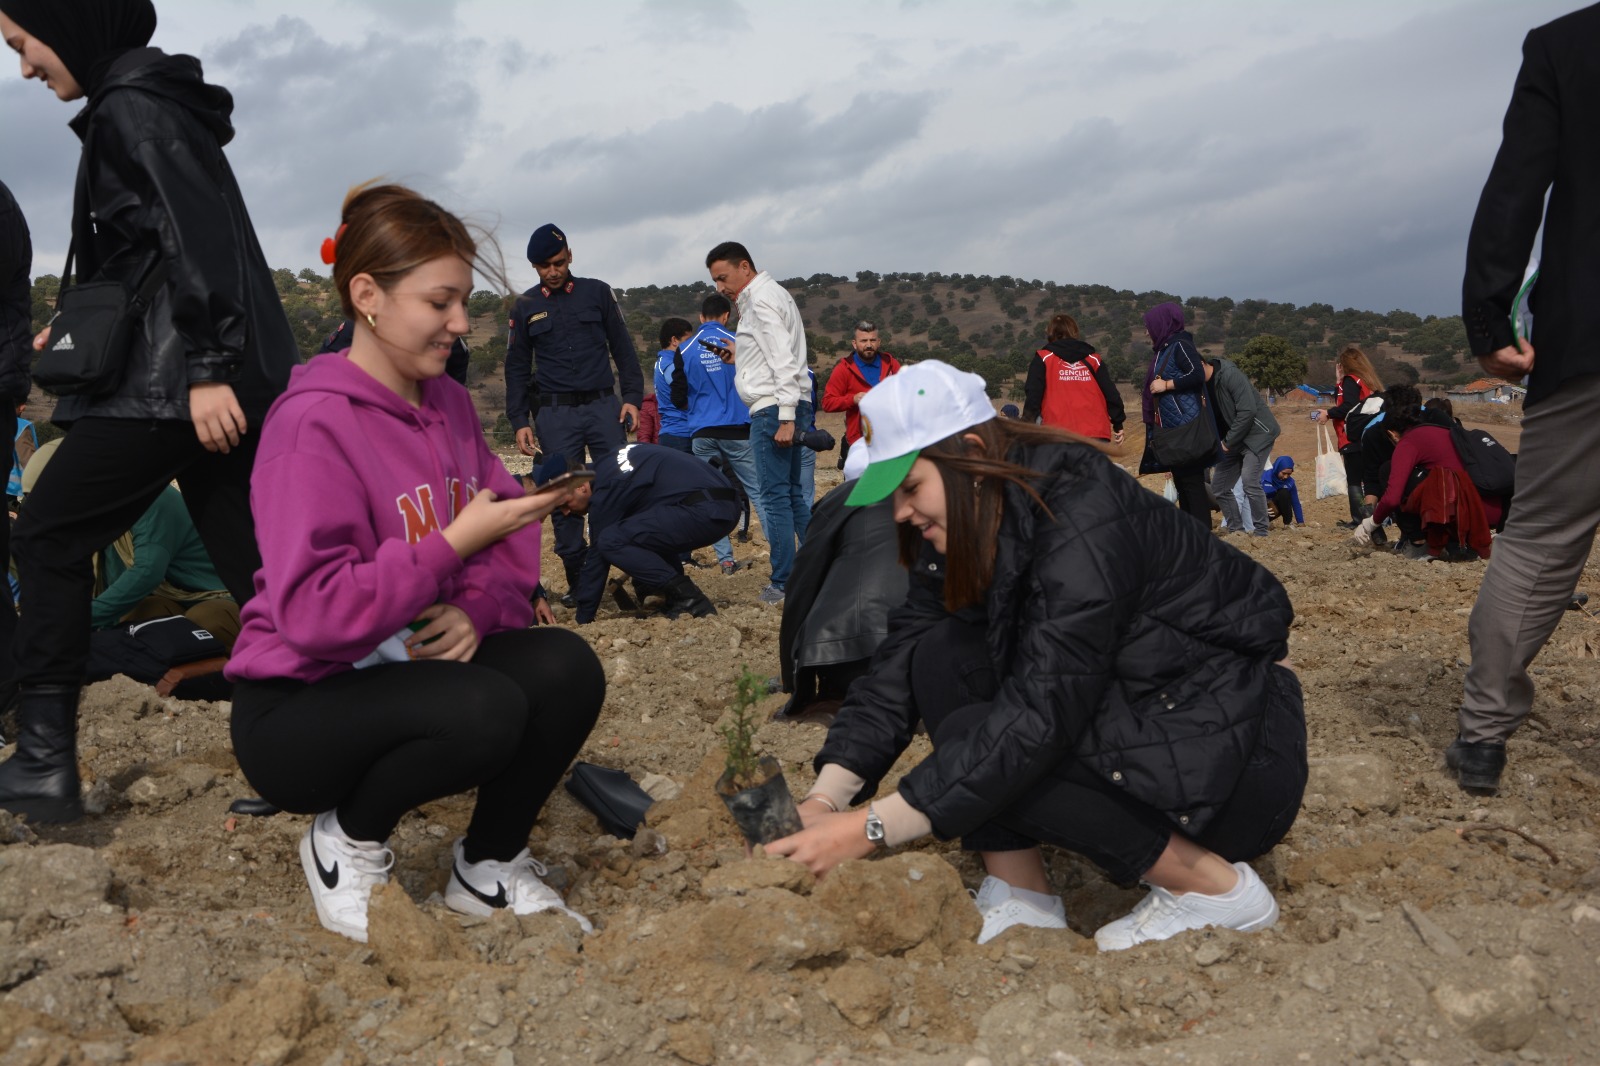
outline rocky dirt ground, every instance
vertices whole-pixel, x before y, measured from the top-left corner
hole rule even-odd
[[[765,566],[730,577],[702,570],[720,613],[678,622],[608,613],[586,630],[611,679],[606,711],[583,757],[645,779],[661,798],[637,840],[615,840],[563,791],[547,806],[532,843],[573,905],[597,923],[592,937],[561,917],[463,919],[442,907],[450,844],[468,819],[464,798],[432,804],[407,818],[396,833],[397,881],[375,898],[369,947],[323,932],[309,903],[295,847],[305,818],[230,818],[229,801],[250,793],[229,752],[225,705],[176,703],[119,677],[87,693],[80,747],[92,816],[73,826],[37,830],[0,820],[0,1064],[155,1062],[300,1064],[449,1063],[1075,1064],[1594,1062],[1600,1041],[1600,710],[1600,620],[1572,611],[1539,661],[1537,714],[1515,740],[1504,795],[1487,801],[1462,795],[1441,769],[1468,653],[1465,623],[1484,564],[1421,564],[1355,550],[1335,527],[1340,501],[1310,501],[1314,447],[1303,407],[1281,406],[1287,444],[1300,463],[1309,523],[1261,541],[1232,540],[1282,577],[1298,609],[1291,650],[1305,687],[1314,767],[1303,814],[1283,845],[1257,864],[1283,905],[1281,925],[1256,936],[1206,930],[1120,954],[1098,955],[1088,934],[1140,898],[1064,853],[1050,860],[1072,924],[1069,933],[1015,930],[980,948],[968,890],[982,878],[973,860],[938,842],[845,867],[820,884],[784,860],[748,860],[710,785],[719,769],[714,733],[742,664],[775,675],[778,612],[755,601]],[[758,742],[782,761],[797,794],[808,783],[818,726],[766,724]],[[760,542],[738,546],[741,558],[760,559]]]

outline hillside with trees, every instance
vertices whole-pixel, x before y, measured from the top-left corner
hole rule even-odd
[[[1142,326],[1142,312],[1163,301],[1181,302],[1200,348],[1235,360],[1261,388],[1281,392],[1300,384],[1332,385],[1332,358],[1346,343],[1362,346],[1387,381],[1453,385],[1480,376],[1469,354],[1462,320],[1394,310],[1384,314],[1317,303],[1304,306],[1253,299],[1177,295],[1016,278],[932,273],[879,273],[864,269],[851,278],[826,274],[783,280],[803,311],[812,362],[828,368],[849,350],[855,322],[865,319],[878,325],[885,349],[905,361],[937,357],[984,376],[993,396],[1019,400],[1028,361],[1042,345],[1051,316],[1071,313],[1120,381],[1139,384],[1150,348]],[[500,294],[482,289],[470,298],[472,364],[469,378],[490,433],[509,442],[510,428],[503,418],[503,366],[507,300]],[[274,271],[275,281],[302,354],[311,355],[343,317],[330,279],[309,269]],[[702,299],[713,290],[707,281],[684,285],[635,287],[617,292],[646,370],[652,365],[661,321],[674,315],[694,322]],[[48,274],[35,280],[33,310],[36,330],[49,320],[60,279]]]

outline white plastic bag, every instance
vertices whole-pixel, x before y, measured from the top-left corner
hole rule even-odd
[[[1176,504],[1178,501],[1178,495],[1173,478],[1169,474],[1165,479],[1163,493],[1163,497],[1170,503]]]
[[[1315,494],[1317,499],[1347,495],[1347,482],[1342,458],[1337,449],[1337,438],[1332,428],[1326,422],[1318,422],[1318,449],[1315,468]]]

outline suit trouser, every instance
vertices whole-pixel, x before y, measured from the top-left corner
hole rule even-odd
[[[223,583],[241,606],[249,601],[260,560],[249,502],[250,477],[260,433],[254,421],[239,445],[226,454],[206,452],[188,421],[86,417],[76,421],[23,505],[13,539],[24,609],[16,631],[17,678],[26,686],[82,684],[89,654],[94,555],[132,527],[172,479],[177,478],[186,508]]]
[[[1250,511],[1250,527],[1255,533],[1264,535],[1269,531],[1270,522],[1260,476],[1269,451],[1247,451],[1241,445],[1240,449],[1221,453],[1214,466],[1211,487],[1216,496],[1229,530],[1242,530],[1246,526],[1233,490],[1242,480],[1244,496]]]
[[[601,530],[595,537],[591,550],[600,552],[608,564],[622,570],[645,588],[661,588],[683,574],[681,555],[712,543],[732,530],[741,512],[736,500],[706,500],[691,504],[668,502],[649,507]]]
[[[620,450],[626,442],[624,430],[619,420],[620,400],[614,396],[605,396],[585,404],[542,406],[535,417],[535,430],[542,451],[548,456],[559,454],[566,458],[569,469],[577,469],[590,460]],[[585,518],[580,515],[567,516],[558,512],[551,516],[554,529],[554,550],[565,566],[569,590],[575,588],[587,549],[584,538]]]
[[[1535,689],[1527,668],[1561,621],[1590,553],[1600,521],[1600,484],[1588,462],[1600,449],[1600,374],[1569,378],[1554,394],[1528,408],[1524,418],[1513,501],[1503,532],[1494,539],[1493,550],[1469,623],[1471,657],[1459,719],[1461,739],[1470,742],[1503,742],[1521,725],[1531,709]]]

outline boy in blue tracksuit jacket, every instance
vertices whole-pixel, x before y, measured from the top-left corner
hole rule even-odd
[[[1271,511],[1282,518],[1284,525],[1290,524],[1291,510],[1294,523],[1298,525],[1305,523],[1295,481],[1293,477],[1294,463],[1292,458],[1285,455],[1278,458],[1269,469],[1262,473],[1261,482]]]
[[[682,318],[669,318],[662,325],[659,339],[661,347],[658,353],[653,375],[660,419],[658,444],[685,453],[691,452],[691,431],[689,415],[686,409],[674,401],[673,384],[684,372],[681,344],[694,332],[689,323]]]

